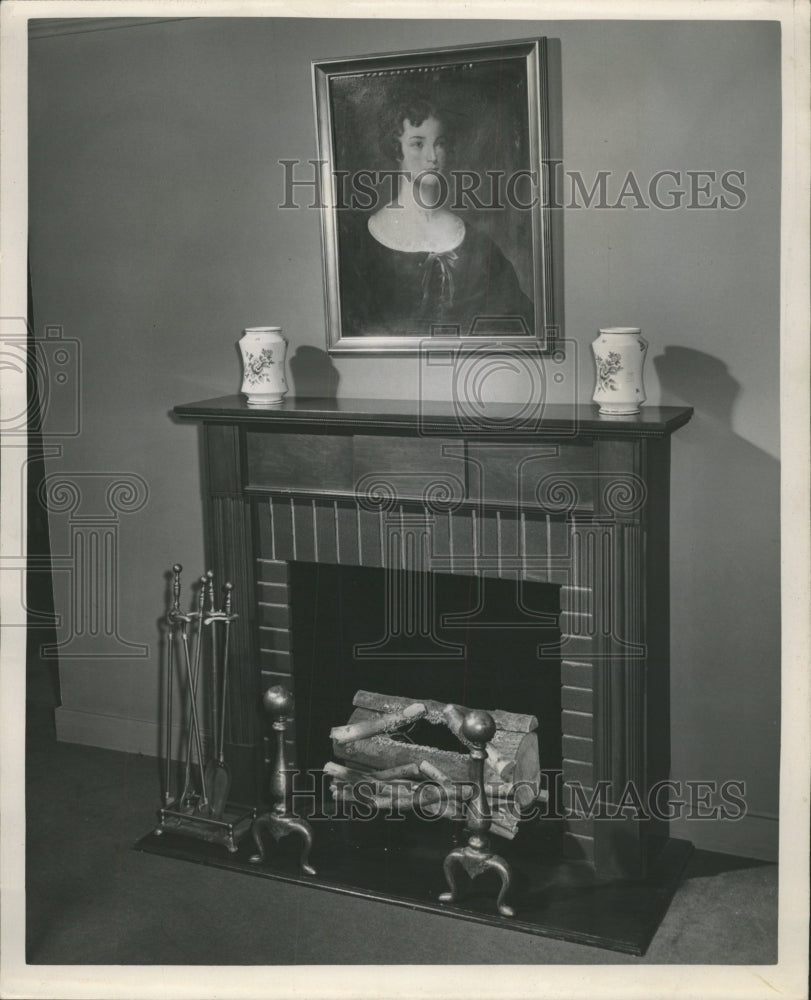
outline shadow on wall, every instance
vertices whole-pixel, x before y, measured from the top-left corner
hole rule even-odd
[[[747,778],[749,810],[776,812],[779,763],[780,636],[780,520],[779,461],[732,430],[733,408],[742,388],[723,361],[704,352],[682,347],[669,347],[653,362],[662,387],[662,405],[693,405],[695,417],[679,434],[673,472],[672,607],[674,621],[689,622],[689,629],[673,630],[674,748],[683,747],[673,771],[702,760],[714,760],[719,778]],[[776,399],[764,398],[763,408],[779,405]]]
[[[741,388],[740,384],[729,372],[726,363],[711,355],[690,348],[669,346],[665,348],[665,353],[655,358],[653,362],[664,394],[674,398],[661,401],[663,405],[686,404],[694,406],[697,415],[701,414],[727,426],[731,434],[732,408]]]
[[[327,397],[334,398],[337,394],[340,375],[326,352],[318,348],[304,345],[298,347],[295,354],[288,362],[293,385],[294,394],[298,397]]]

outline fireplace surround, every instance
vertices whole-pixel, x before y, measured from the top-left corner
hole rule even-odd
[[[631,417],[602,417],[590,406],[548,406],[528,420],[517,419],[509,408],[488,407],[487,419],[478,421],[448,402],[295,398],[269,410],[249,409],[241,397],[231,396],[175,407],[177,417],[202,423],[207,557],[217,577],[233,582],[235,603],[243,612],[233,631],[234,670],[226,751],[234,776],[233,797],[261,803],[266,786],[266,744],[260,692],[280,682],[294,690],[299,720],[308,715],[307,693],[313,689],[313,659],[328,655],[322,618],[319,643],[296,641],[295,622],[307,619],[301,573],[384,571],[380,584],[401,611],[384,615],[378,640],[350,643],[356,658],[399,663],[416,648],[422,678],[465,655],[464,635],[500,628],[502,656],[493,669],[501,675],[509,665],[513,636],[521,635],[520,656],[525,669],[557,677],[552,701],[564,799],[576,785],[587,795],[599,788],[608,812],[563,819],[562,858],[604,884],[646,886],[667,867],[669,880],[687,857],[661,820],[614,812],[631,786],[641,799],[669,774],[669,491],[670,435],[692,417],[690,408],[648,407]],[[435,607],[443,579],[467,578],[477,596],[462,611]],[[308,742],[289,732],[288,759],[314,765]],[[488,581],[516,596],[514,602],[488,598]],[[488,703],[471,707],[504,708],[486,697],[479,670],[476,690]],[[431,697],[431,690],[406,690],[387,693]],[[346,721],[343,710],[330,723]],[[544,731],[551,723],[541,710]]]

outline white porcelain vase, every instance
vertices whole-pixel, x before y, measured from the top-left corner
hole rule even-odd
[[[275,406],[281,404],[284,396],[288,391],[285,370],[287,342],[282,335],[280,327],[258,327],[245,329],[239,345],[243,363],[243,378],[241,392],[247,396],[247,405],[253,407]]]
[[[597,373],[593,401],[599,404],[601,414],[626,415],[639,413],[640,407],[646,400],[643,378],[643,372],[648,344],[642,337],[640,328],[624,327],[601,328],[598,337],[591,343]]]

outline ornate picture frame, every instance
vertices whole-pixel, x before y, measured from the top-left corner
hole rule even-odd
[[[332,354],[404,354],[495,347],[498,351],[551,352],[556,338],[551,241],[546,39],[315,62],[312,67],[317,132],[328,352]]]

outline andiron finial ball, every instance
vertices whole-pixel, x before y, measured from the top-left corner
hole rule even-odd
[[[461,732],[465,739],[474,744],[486,744],[494,737],[496,730],[496,726],[492,717],[488,712],[480,710],[473,710],[466,713],[461,728]]]
[[[292,693],[283,685],[275,685],[270,687],[264,692],[262,700],[263,706],[268,713],[274,717],[279,718],[290,715],[293,709],[294,701]]]

